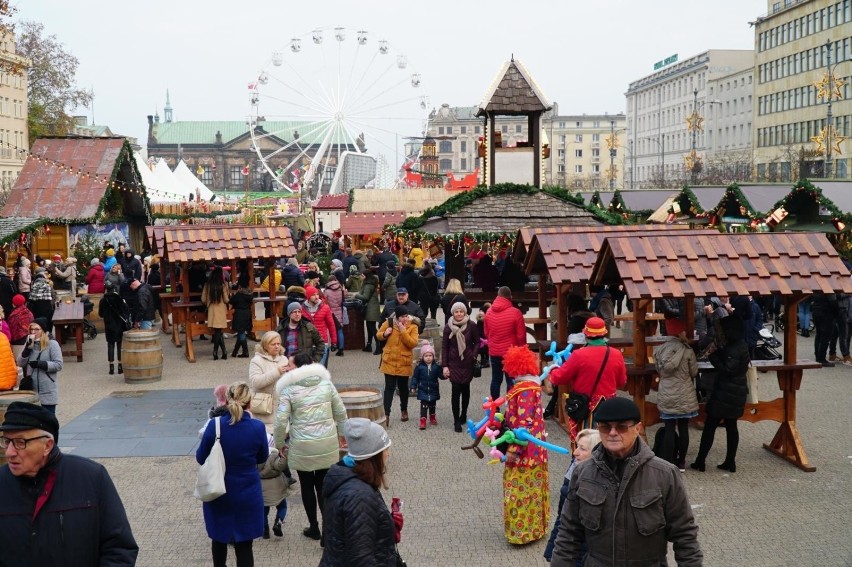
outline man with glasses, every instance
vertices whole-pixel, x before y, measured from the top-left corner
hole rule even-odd
[[[574,566],[584,540],[588,546],[587,565],[666,565],[667,543],[672,542],[676,561],[679,566],[699,566],[703,564],[703,555],[697,538],[698,528],[694,520],[681,474],[674,465],[656,457],[640,436],[643,428],[638,407],[628,398],[617,397],[601,402],[595,412],[596,425],[602,441],[595,447],[591,458],[577,465],[570,482],[570,489],[560,519],[560,526],[551,562],[553,566]]]
[[[0,468],[0,564],[6,567],[81,565],[135,566],[138,551],[124,507],[107,471],[102,465],[84,457],[63,454],[58,447],[59,423],[54,414],[39,406],[23,402],[14,402],[9,405],[0,429],[0,449],[4,450],[9,465]]]

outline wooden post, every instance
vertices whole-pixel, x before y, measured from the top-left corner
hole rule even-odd
[[[784,364],[795,364],[797,360],[797,305],[806,298],[803,294],[784,297],[784,314],[783,314],[785,325],[783,351],[784,349]]]
[[[686,318],[685,324],[687,339],[690,340],[695,336],[695,317],[694,296],[688,296],[684,298],[684,307]]]
[[[539,282],[537,298],[538,300],[538,309],[539,311],[538,318],[547,319],[548,315],[547,295],[546,290],[548,275],[546,270],[539,274]]]
[[[556,284],[556,291],[557,313],[557,325],[558,343],[560,346],[567,345],[568,339],[568,323],[567,304],[566,297],[569,287],[562,284]]]

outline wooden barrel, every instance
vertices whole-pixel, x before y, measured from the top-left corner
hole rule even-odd
[[[347,411],[348,418],[356,417],[360,417],[369,419],[374,422],[384,425],[386,418],[383,406],[383,391],[379,388],[371,386],[342,386],[337,388],[339,394]]]
[[[344,306],[343,308],[348,310],[349,323],[344,326],[344,350],[362,350],[366,344],[364,319],[361,311],[357,308],[348,308]]]
[[[122,342],[122,362],[125,382],[133,384],[154,382],[162,380],[163,359],[162,348],[158,330],[136,330],[124,332]]]
[[[18,401],[39,404],[39,398],[35,391],[21,390],[16,391],[6,391],[0,392],[0,424],[4,421],[7,408],[11,403]],[[5,457],[5,449],[0,448],[0,466],[6,464],[7,460]]]

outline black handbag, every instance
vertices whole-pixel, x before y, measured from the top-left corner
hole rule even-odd
[[[481,362],[477,359],[474,363],[473,368],[473,372],[472,376],[475,378],[478,378],[482,376],[482,369]]]
[[[571,392],[565,402],[564,410],[571,420],[577,423],[581,423],[588,418],[590,411],[589,407],[590,397],[595,391],[600,380],[608,358],[610,347],[606,347],[604,359],[590,394],[585,394],[578,392]]]

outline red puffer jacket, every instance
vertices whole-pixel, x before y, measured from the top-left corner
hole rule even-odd
[[[526,344],[526,329],[521,311],[512,304],[511,300],[501,297],[497,297],[486,314],[484,320],[484,331],[485,337],[488,341],[489,355],[493,356],[502,357],[511,346],[522,346]]]
[[[337,333],[330,307],[326,303],[321,302],[318,309],[313,313],[307,309],[308,302],[307,301],[302,304],[303,319],[313,323],[323,341],[327,344],[337,346]]]
[[[105,280],[104,278],[105,274],[103,265],[99,263],[90,267],[86,275],[85,280],[87,287],[87,293],[104,293],[105,289],[104,284]]]

